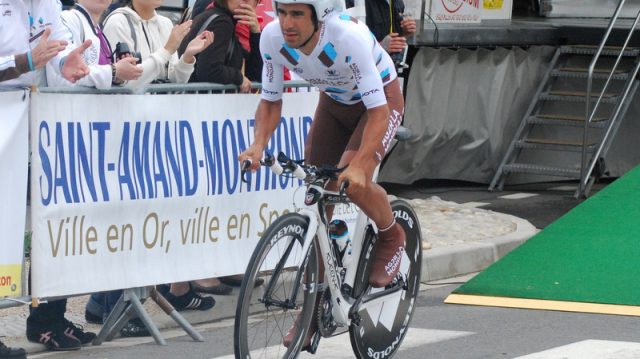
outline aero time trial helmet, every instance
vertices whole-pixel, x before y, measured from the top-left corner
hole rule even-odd
[[[272,0],[273,11],[277,11],[277,3],[286,4],[307,4],[312,6],[319,21],[321,21],[327,16],[335,10],[340,11],[344,9],[344,6],[340,6],[339,2],[345,2],[342,0]]]

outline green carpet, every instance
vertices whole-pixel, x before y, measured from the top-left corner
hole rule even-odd
[[[504,297],[636,306],[640,305],[640,167],[637,167],[579,205],[535,236],[456,290],[453,294],[479,296]]]

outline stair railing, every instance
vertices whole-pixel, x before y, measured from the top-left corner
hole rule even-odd
[[[631,84],[633,82],[638,71],[638,67],[636,66],[633,76],[629,77],[623,93],[617,102],[616,108],[613,114],[609,120],[609,124],[606,132],[597,151],[595,152],[589,165],[587,165],[587,149],[589,130],[590,126],[603,99],[607,89],[615,74],[618,66],[622,59],[640,19],[640,11],[639,11],[622,47],[614,65],[592,109],[591,110],[593,78],[596,64],[607,43],[626,0],[619,0],[618,5],[610,21],[604,36],[589,66],[588,71],[586,99],[586,112],[583,136],[581,164],[580,173],[580,181],[576,197],[584,196],[587,193],[590,176],[596,165],[599,157],[609,136],[613,133],[612,129],[620,114],[627,97],[632,87]]]

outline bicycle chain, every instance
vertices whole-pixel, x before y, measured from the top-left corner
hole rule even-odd
[[[331,301],[331,294],[329,288],[326,288],[323,292],[318,294],[322,296],[316,309],[317,310],[318,330],[322,337],[328,337],[332,335],[337,328],[337,324],[333,318],[332,311],[333,305]]]

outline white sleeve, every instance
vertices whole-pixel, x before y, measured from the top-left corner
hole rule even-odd
[[[280,100],[282,98],[284,78],[284,66],[276,61],[275,60],[276,52],[275,52],[270,40],[272,36],[264,36],[264,33],[260,40],[260,49],[263,62],[262,77],[262,85],[261,98],[268,101],[273,102]]]
[[[45,71],[47,80],[47,85],[51,87],[62,87],[73,86],[72,83],[63,78],[61,71],[63,60],[75,47],[72,43],[72,36],[70,31],[62,24],[61,17],[61,10],[60,3],[56,1],[52,1],[48,3],[49,8],[45,10],[47,14],[51,14],[50,20],[52,33],[49,38],[52,40],[62,40],[67,41],[69,45],[62,51],[48,62],[46,65]]]
[[[182,57],[178,58],[177,52],[172,55],[169,63],[167,76],[169,80],[174,83],[187,83],[189,80],[194,70],[195,62],[191,64],[185,63]],[[170,34],[173,27],[173,23],[167,18],[161,18],[162,25],[167,34]]]
[[[378,69],[374,58],[372,55],[374,48],[377,44],[376,40],[371,33],[366,33],[363,31],[346,31],[341,38],[340,44],[343,48],[342,53],[348,54],[350,58],[349,67],[353,76],[364,104],[367,109],[378,107],[387,103],[382,78],[386,74],[381,74]]]
[[[141,76],[137,80],[127,81],[126,87],[136,88],[143,87],[149,84],[164,72],[164,66],[171,60],[171,54],[162,47],[143,60],[141,65],[143,72]],[[134,49],[134,42],[130,33],[131,31],[124,14],[114,14],[110,16],[105,24],[103,31],[109,42],[114,48],[118,42],[128,43],[130,49]]]
[[[7,56],[0,56],[0,71],[5,70],[16,67],[15,55],[11,55]]]
[[[83,39],[82,34],[84,32],[85,37],[83,38],[92,40],[92,44],[91,47],[95,49],[98,54],[100,54],[100,47],[101,45],[99,41],[92,32],[87,33],[85,26],[80,17],[73,13],[75,10],[62,11],[62,15],[61,19],[63,24],[70,32],[72,36],[73,49],[81,44]],[[76,82],[76,85],[91,87],[94,87],[98,89],[110,89],[112,84],[112,71],[110,65],[100,65],[97,63],[89,63],[86,55],[84,58],[89,67],[90,73],[86,76]],[[95,59],[99,60],[99,57]]]

